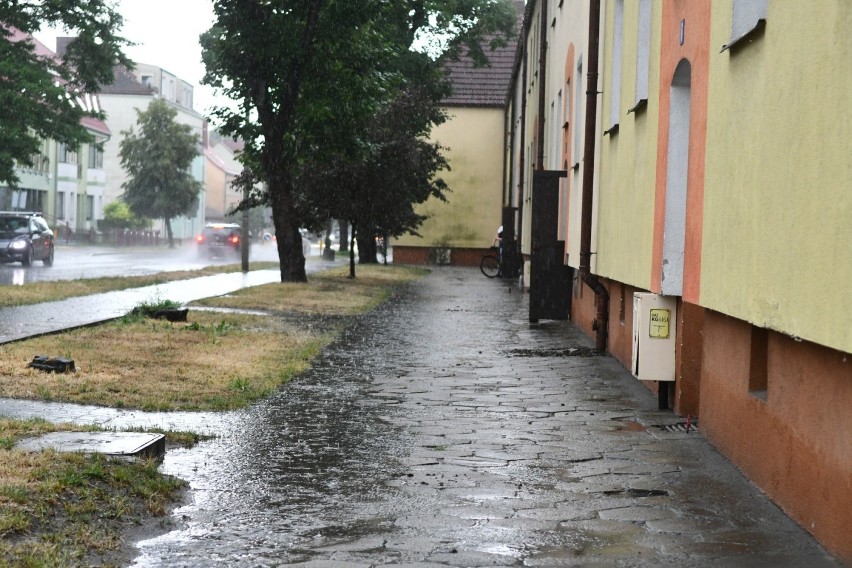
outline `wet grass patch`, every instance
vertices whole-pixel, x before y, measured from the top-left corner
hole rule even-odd
[[[344,270],[321,274],[302,284],[275,284],[243,289],[234,294],[199,302],[204,305],[255,310],[265,313],[224,313],[189,308],[188,322],[173,322],[134,316],[99,325],[0,346],[0,396],[158,411],[187,410],[229,410],[243,407],[266,396],[309,367],[311,361],[346,325],[349,317],[371,309],[390,295],[394,286],[418,277],[423,272],[406,268],[381,266],[360,268],[358,279],[347,279]],[[36,353],[73,359],[78,372],[61,374],[46,373],[25,367]]]
[[[393,287],[425,275],[429,271],[414,268],[376,265],[357,266],[355,279],[348,278],[348,268],[340,267],[312,275],[309,283],[274,283],[239,290],[226,296],[203,299],[193,303],[201,306],[284,313],[308,313],[314,315],[353,315],[370,311],[390,296]]]
[[[298,333],[271,317],[234,314],[226,316],[207,312],[189,313],[187,324],[139,317],[127,318],[99,326],[82,328],[57,335],[45,336],[0,347],[0,395],[4,396],[157,411],[184,410],[225,410],[242,407],[265,396],[295,374],[305,370],[309,362],[331,338],[331,334]],[[33,353],[51,353],[58,349],[76,363],[77,373],[53,374],[22,367],[19,363]],[[233,389],[234,384],[248,385],[252,388]]]
[[[8,566],[77,566],[127,563],[129,552],[123,549],[122,533],[132,527],[138,527],[163,517],[185,487],[184,482],[159,472],[157,462],[119,460],[96,454],[22,451],[14,448],[14,443],[23,438],[64,430],[93,430],[93,427],[53,424],[40,419],[20,420],[0,418],[0,438],[9,442],[0,446],[0,564]]]

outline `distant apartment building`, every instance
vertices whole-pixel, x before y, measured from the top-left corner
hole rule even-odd
[[[71,231],[81,239],[95,238],[97,219],[101,218],[105,201],[106,176],[104,154],[99,145],[110,139],[113,133],[103,120],[87,117],[82,120],[82,124],[94,138],[94,143],[81,145],[75,149],[52,140],[43,140],[40,152],[32,158],[33,166],[20,165],[15,169],[19,179],[19,186],[13,189],[7,186],[0,186],[0,210],[40,211],[59,235]],[[101,111],[99,96],[86,94],[74,98],[75,103],[88,110]],[[55,53],[35,38],[30,38],[35,45],[36,53],[45,57],[53,57]],[[24,38],[20,31],[12,40]]]
[[[114,70],[114,80],[112,84],[103,86],[99,98],[106,117],[106,123],[114,134],[104,145],[104,160],[106,172],[105,201],[109,202],[119,199],[124,191],[122,187],[127,178],[119,158],[120,144],[125,132],[136,127],[137,111],[144,111],[155,98],[162,98],[169,102],[178,112],[176,120],[180,123],[189,125],[198,137],[198,155],[191,165],[192,176],[204,186],[205,176],[205,159],[203,145],[205,118],[192,108],[194,90],[190,84],[161,68],[137,62],[134,72],[117,66]],[[171,224],[175,238],[184,241],[192,240],[205,224],[206,191],[203,187],[193,213],[172,220]],[[163,230],[162,220],[155,220],[155,229]]]
[[[206,221],[223,221],[238,205],[243,197],[240,191],[233,186],[233,181],[244,168],[235,158],[233,145],[219,136],[214,132],[209,137],[204,152],[206,163],[205,169],[206,203]]]
[[[408,234],[394,239],[394,262],[423,264],[437,262],[459,265],[478,265],[483,255],[493,243],[502,219],[501,196],[503,189],[503,169],[505,102],[515,55],[515,44],[512,40],[507,46],[493,50],[485,49],[488,65],[477,66],[467,53],[458,59],[445,61],[443,68],[452,87],[452,94],[441,102],[449,120],[431,130],[431,140],[445,147],[450,170],[437,173],[449,186],[446,202],[433,198],[416,207],[417,213],[427,217],[418,231],[419,235]],[[523,5],[519,2],[519,14],[523,13]]]

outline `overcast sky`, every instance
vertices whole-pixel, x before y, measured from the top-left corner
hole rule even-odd
[[[115,3],[125,20],[122,35],[138,45],[126,49],[126,53],[132,60],[158,66],[176,75],[194,86],[194,108],[204,114],[209,105],[216,104],[212,89],[199,84],[204,73],[198,40],[200,34],[210,28],[213,19],[212,0],[119,0]],[[56,49],[55,37],[65,33],[51,29],[35,36],[50,49]]]

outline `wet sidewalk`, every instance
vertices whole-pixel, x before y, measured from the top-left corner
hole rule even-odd
[[[139,304],[170,300],[184,304],[199,299],[222,295],[244,288],[280,281],[280,273],[278,269],[250,271],[246,273],[238,272],[212,275],[178,281],[56,301],[18,307],[0,308],[0,344],[66,329],[94,324],[123,316]],[[306,264],[306,270],[309,274],[341,263],[312,262]]]
[[[319,357],[312,370],[281,388],[277,394],[242,412],[155,414],[0,400],[0,413],[123,427],[141,425],[215,432],[219,436],[193,448],[167,451],[162,470],[190,481],[188,503],[173,512],[168,533],[141,543],[137,566],[264,566],[295,565],[315,567],[567,566],[728,567],[840,566],[695,432],[678,430],[674,414],[656,410],[656,399],[612,358],[592,355],[589,340],[564,322],[527,322],[527,297],[505,283],[485,279],[475,269],[439,268],[377,310],[361,318]]]

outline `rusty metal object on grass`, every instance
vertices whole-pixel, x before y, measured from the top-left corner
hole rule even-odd
[[[68,373],[72,373],[76,372],[75,364],[73,360],[61,357],[35,356],[31,362],[26,366],[47,372]]]

